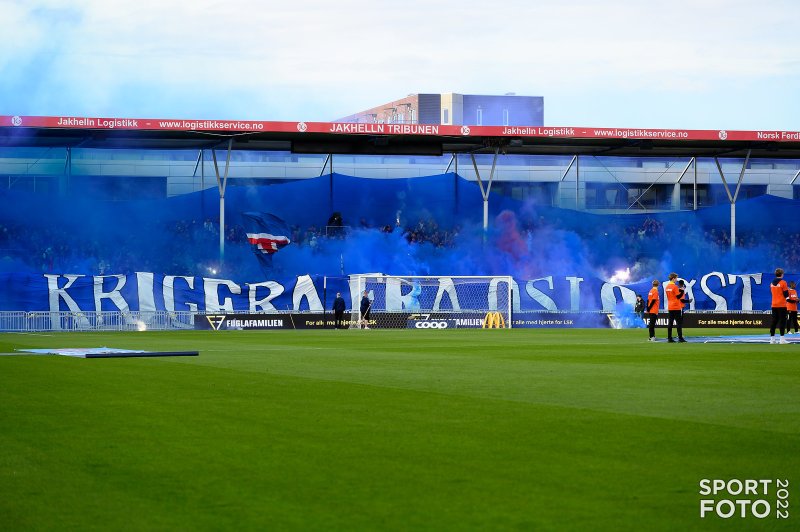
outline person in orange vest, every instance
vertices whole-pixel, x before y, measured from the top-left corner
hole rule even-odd
[[[789,288],[788,292],[789,296],[787,300],[788,321],[786,328],[786,333],[791,334],[791,329],[794,328],[794,334],[798,334],[798,302],[800,302],[796,288],[796,283],[792,280],[789,284]]]
[[[684,292],[676,283],[678,276],[675,272],[669,274],[669,280],[665,286],[665,290],[667,302],[668,318],[668,342],[674,343],[675,341],[672,336],[673,324],[676,324],[678,338],[678,342],[687,342],[683,337],[682,326],[683,317],[682,316],[682,303],[680,302],[683,298]]]
[[[771,307],[772,313],[772,319],[770,329],[770,343],[773,344],[777,343],[784,344],[788,343],[784,337],[786,322],[788,314],[787,309],[787,304],[789,300],[789,288],[783,277],[784,272],[782,268],[775,269],[775,279],[771,282],[770,287],[772,299]],[[775,335],[776,327],[780,332],[780,339],[776,342]]]
[[[660,298],[658,288],[659,284],[660,284],[658,280],[653,280],[651,289],[648,294],[646,310],[649,317],[649,341],[654,342],[656,341],[655,332],[655,326],[659,310]]]

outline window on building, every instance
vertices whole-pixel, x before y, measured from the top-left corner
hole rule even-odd
[[[539,183],[517,182],[507,182],[499,181],[494,183],[492,191],[522,201],[528,201],[537,205],[548,206],[554,206],[558,190],[557,183]]]
[[[697,186],[697,206],[694,201],[695,196],[693,184],[680,184],[680,208],[684,210],[690,210],[706,206],[709,204],[708,186],[703,184]]]
[[[449,124],[450,120],[449,119],[449,109],[445,108],[443,110],[443,117],[442,122],[445,124]]]
[[[409,119],[411,124],[414,124],[415,122],[415,111],[414,109],[410,109],[409,114]]]
[[[639,210],[659,210],[670,209],[672,202],[671,194],[674,187],[671,185],[664,185],[643,183],[645,184],[634,184],[628,185],[627,193],[626,210],[634,211]]]
[[[480,107],[477,108],[476,121],[476,125],[480,126],[481,124],[482,126],[482,108]]]
[[[624,186],[618,183],[586,183],[586,208],[591,209],[625,209],[628,205],[628,191]]]
[[[503,126],[508,126],[509,124],[509,110],[507,109],[503,109]]]

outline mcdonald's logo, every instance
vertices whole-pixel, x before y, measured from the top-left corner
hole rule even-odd
[[[482,328],[506,328],[505,320],[503,316],[500,312],[488,312],[485,317],[483,321]]]

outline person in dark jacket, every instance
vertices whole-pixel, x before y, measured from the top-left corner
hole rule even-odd
[[[368,290],[364,290],[360,304],[361,319],[360,323],[363,329],[369,329],[368,324],[369,324],[371,305],[372,307],[372,302],[369,298]]]
[[[685,313],[686,305],[690,304],[693,300],[689,298],[686,292],[686,288],[685,281],[680,278],[676,283],[680,289],[683,294],[679,301],[680,303],[681,325],[683,321],[683,317]]]
[[[335,300],[334,300],[332,309],[334,313],[335,325],[335,329],[340,329],[344,327],[342,325],[343,321],[343,317],[346,306],[345,300],[341,297],[341,292],[337,292]]]
[[[786,328],[786,334],[791,334],[792,326],[794,329],[794,335],[798,334],[800,326],[798,323],[798,302],[800,302],[796,288],[796,284],[794,280],[789,283],[789,291],[788,289],[789,296],[787,300],[788,321]]]
[[[639,318],[644,322],[645,306],[645,302],[641,295],[637,294],[635,304],[634,311]]]

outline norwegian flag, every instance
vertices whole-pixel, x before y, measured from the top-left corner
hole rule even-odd
[[[289,228],[283,220],[274,215],[267,213],[246,212],[241,214],[244,218],[247,237],[262,265],[269,268],[272,264],[272,255],[282,248],[291,243]]]

